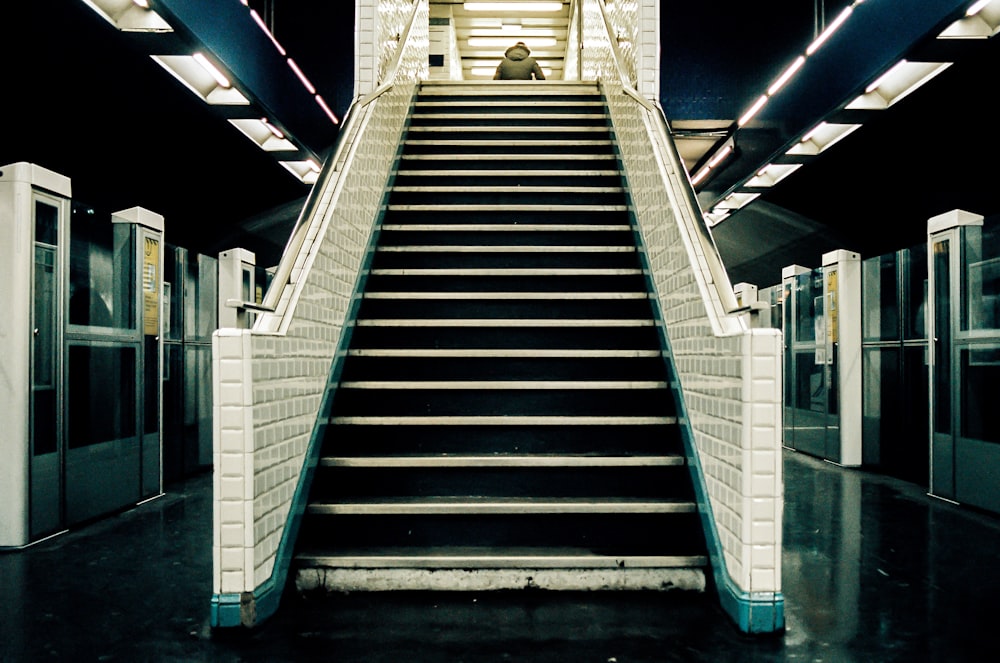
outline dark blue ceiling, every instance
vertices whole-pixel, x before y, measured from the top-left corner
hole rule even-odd
[[[169,240],[208,253],[243,245],[274,261],[284,242],[281,234],[308,190],[265,153],[227,125],[149,59],[136,40],[113,30],[80,0],[32,0],[7,7],[0,31],[7,93],[0,120],[8,130],[0,144],[0,164],[29,160],[72,177],[75,198],[112,210],[139,205],[165,215]],[[841,247],[865,254],[905,246],[921,237],[928,216],[959,207],[987,215],[998,212],[990,169],[970,168],[995,120],[995,105],[988,92],[1000,62],[993,39],[952,54],[965,60],[888,112],[865,121],[863,128],[762,196],[755,212],[741,210],[714,230],[734,279],[766,284],[789,262],[818,265],[820,252]],[[664,1],[661,6],[661,101],[669,119],[734,121],[846,5],[848,0]],[[948,50],[948,46],[920,44],[972,0],[865,0],[845,27],[807,62],[807,67],[736,137],[737,160],[706,183],[700,195],[703,205],[724,193],[782,149],[809,125],[840,105],[909,48]],[[250,0],[268,18],[275,34],[338,115],[343,116],[353,96],[354,1],[350,0]],[[201,15],[184,23],[223,44],[218,54],[238,70],[273,70],[277,63],[260,61],[246,39],[261,39],[258,30],[244,30],[245,10],[237,0],[159,0],[169,10]],[[337,136],[299,87],[285,88],[280,76],[257,81],[268,104],[320,149]],[[277,215],[270,210],[283,210],[270,236],[247,233],[248,221]],[[239,19],[204,10],[217,4],[243,12]],[[777,214],[794,222],[775,224]]]

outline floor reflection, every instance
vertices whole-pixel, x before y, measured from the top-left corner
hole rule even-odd
[[[164,498],[27,549],[0,553],[0,662],[72,659],[76,661],[261,661],[472,662],[481,661],[762,663],[788,661],[855,663],[999,661],[1000,653],[994,634],[995,598],[1000,590],[1000,517],[930,498],[915,485],[866,471],[841,468],[797,452],[786,451],[783,576],[787,631],[777,636],[751,637],[738,633],[709,594],[647,593],[358,593],[306,599],[289,593],[274,619],[253,632],[213,633],[207,624],[211,589],[211,476],[199,476],[172,487]]]

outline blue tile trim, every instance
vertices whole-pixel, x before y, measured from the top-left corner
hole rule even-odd
[[[711,572],[710,585],[714,587],[721,607],[742,632],[754,634],[775,633],[784,631],[784,599],[780,592],[751,593],[740,590],[728,573],[718,532],[695,442],[682,390],[679,382],[664,318],[658,295],[651,298],[654,317],[668,374],[669,384],[677,409],[677,417],[689,472],[694,489],[702,529],[705,539]],[[622,173],[622,184],[625,189],[632,228],[649,292],[657,292],[642,233],[635,211],[617,137],[611,124],[612,138]]]
[[[395,157],[372,228],[364,258],[360,267],[350,305],[345,317],[345,322],[332,363],[330,374],[306,453],[302,469],[279,545],[271,577],[253,591],[242,594],[217,594],[212,597],[210,623],[213,628],[254,627],[271,617],[278,609],[281,596],[286,585],[302,518],[309,500],[312,481],[319,459],[336,385],[339,381],[349,346],[377,244],[390,192],[398,169],[397,164],[403,148],[403,140],[416,99],[415,90]]]

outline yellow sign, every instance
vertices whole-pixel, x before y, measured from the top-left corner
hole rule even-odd
[[[838,271],[835,269],[829,272],[828,277],[827,287],[829,298],[828,312],[829,322],[827,329],[830,342],[834,343],[838,343]]]
[[[158,273],[159,267],[159,239],[152,237],[146,237],[144,243],[143,270],[142,284],[143,292],[143,323],[145,335],[159,335],[159,316],[160,302],[158,285],[159,281]]]

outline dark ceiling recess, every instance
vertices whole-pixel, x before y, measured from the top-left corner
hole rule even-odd
[[[27,160],[71,177],[74,199],[110,212],[139,205],[164,216],[168,242],[211,255],[236,246],[258,253],[258,264],[275,264],[309,188],[224,121],[80,0],[32,0],[5,7],[0,27],[0,52],[3,56],[5,97],[0,109],[4,136],[0,144],[0,164]],[[782,268],[794,264],[817,268],[824,252],[845,248],[869,257],[923,242],[928,217],[958,208],[989,217],[1000,212],[990,152],[997,108],[988,93],[1000,68],[1000,40],[993,38],[958,45],[930,42],[920,46],[918,55],[955,57],[955,65],[891,108],[870,117],[858,130],[712,229],[732,280],[766,287],[779,282]],[[734,0],[714,2],[661,2],[662,103],[672,124],[705,120],[725,129],[850,1],[774,0],[763,5]],[[250,2],[337,114],[343,117],[353,97],[354,1],[348,0],[254,0]],[[893,0],[866,0],[856,17],[899,6]],[[961,0],[912,0],[906,11],[956,4]]]

